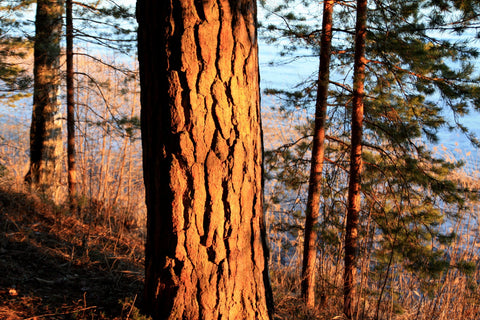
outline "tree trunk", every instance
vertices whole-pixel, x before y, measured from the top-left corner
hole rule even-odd
[[[256,33],[256,1],[210,0],[205,1],[183,0],[138,0],[137,5],[137,17],[139,24],[139,53],[141,84],[141,105],[143,157],[147,210],[146,270],[144,310],[155,319],[267,319],[271,316],[271,291],[268,278],[266,238],[263,211],[262,176],[262,135],[260,119],[258,61]]]
[[[321,188],[321,182],[324,158],[325,127],[327,112],[327,105],[331,51],[332,27],[332,17],[334,0],[325,0],[324,4],[319,71],[314,132],[310,175],[305,225],[305,237],[303,255],[302,282],[302,295],[308,308],[313,308],[315,304],[315,276],[316,268],[318,220],[319,216]]]
[[[356,255],[358,244],[358,231],[359,217],[361,202],[361,195],[360,191],[361,183],[362,155],[362,132],[363,128],[364,96],[365,64],[366,66],[365,50],[366,32],[367,10],[367,0],[357,0],[357,14],[355,42],[354,71],[353,94],[352,119],[351,124],[351,143],[350,166],[346,228],[345,241],[345,260],[344,283],[344,311],[345,315],[348,319],[352,319],[354,314],[353,302],[355,294]]]
[[[70,206],[71,210],[75,208],[76,196],[76,179],[75,156],[75,112],[74,89],[74,77],[73,54],[73,28],[72,5],[72,0],[66,0],[66,75],[67,97],[67,160],[68,165],[67,169],[68,175],[68,190]]]
[[[36,12],[36,34],[34,48],[34,87],[32,119],[30,137],[30,168],[24,180],[34,188],[44,192],[54,192],[59,182],[61,146],[61,122],[58,114],[59,110],[59,104],[58,95],[60,75],[59,65],[61,33],[62,29],[63,0],[38,0]]]

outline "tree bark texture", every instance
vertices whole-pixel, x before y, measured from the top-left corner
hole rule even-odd
[[[327,114],[327,106],[330,62],[331,58],[332,20],[333,7],[335,2],[334,0],[325,0],[324,4],[320,56],[318,84],[316,106],[311,165],[305,225],[305,237],[303,255],[303,261],[301,291],[307,307],[313,308],[315,304],[315,280],[316,266],[318,222],[320,206],[321,184],[324,158],[325,142],[325,126]]]
[[[34,86],[32,119],[30,135],[30,167],[25,179],[32,187],[43,192],[52,191],[57,187],[60,173],[61,163],[60,158],[62,146],[61,135],[61,123],[59,115],[59,104],[58,94],[60,78],[60,68],[59,64],[60,50],[60,43],[62,31],[63,0],[38,0],[37,4],[35,25],[36,31],[34,50]]]
[[[357,10],[355,44],[353,95],[351,130],[351,143],[350,168],[347,210],[347,215],[345,241],[345,260],[344,283],[344,314],[348,319],[352,319],[354,315],[354,307],[356,263],[356,257],[358,246],[358,233],[359,215],[361,207],[361,193],[362,147],[363,116],[364,110],[364,86],[366,61],[365,54],[367,12],[367,0],[357,0]]]
[[[75,207],[76,179],[75,156],[75,112],[74,89],[74,76],[73,53],[73,23],[72,0],[66,0],[66,73],[67,101],[67,161],[68,183],[68,189],[70,205],[72,209]]]
[[[156,319],[269,319],[272,299],[268,276],[267,260],[268,254],[263,213],[262,174],[262,135],[260,118],[258,60],[256,33],[256,2],[252,0],[164,0],[138,0],[137,5],[137,19],[139,23],[139,53],[141,85],[143,160],[148,215],[147,224],[145,298],[145,311]]]

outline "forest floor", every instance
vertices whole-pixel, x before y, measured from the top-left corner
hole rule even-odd
[[[91,215],[79,213],[72,214],[63,208],[50,204],[28,193],[13,191],[9,187],[0,186],[0,320],[30,319],[141,319],[135,306],[143,284],[143,239],[138,228],[128,230],[120,224],[95,223]]]

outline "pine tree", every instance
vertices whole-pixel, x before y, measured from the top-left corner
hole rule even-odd
[[[75,209],[76,185],[75,151],[75,107],[74,84],[73,44],[73,5],[72,0],[66,0],[66,35],[65,33],[66,41],[66,73],[67,117],[67,160],[68,186],[69,200],[71,209]]]
[[[106,49],[115,55],[119,53],[127,56],[131,53],[134,34],[132,8],[120,5],[114,2],[99,1],[91,2],[87,1],[81,2],[74,2],[66,0],[66,83],[67,131],[67,176],[70,207],[75,210],[77,177],[75,162],[75,100],[74,93],[76,79],[86,76],[92,85],[85,90],[91,90],[104,97],[104,84],[87,72],[83,72],[78,67],[75,72],[74,56],[85,56],[94,62],[103,64],[132,78],[136,76],[134,70],[129,70],[114,63],[108,62],[104,57]],[[114,117],[112,112],[111,123],[124,135],[128,135],[128,123],[136,119],[118,118]],[[92,53],[80,47],[85,45],[99,47],[101,53]],[[111,102],[104,99],[107,108],[113,109]],[[80,44],[76,47],[73,46],[74,39]],[[106,119],[99,119],[101,124]],[[82,89],[79,94],[84,94]]]
[[[33,188],[48,193],[55,192],[59,182],[61,139],[61,127],[59,113],[59,104],[58,96],[60,80],[60,42],[62,34],[62,17],[64,6],[63,0],[38,0],[37,5],[35,23],[34,68],[34,86],[32,120],[30,135],[30,165],[29,170],[25,177],[25,181]]]
[[[438,227],[447,219],[458,219],[456,215],[444,216],[440,210],[442,205],[455,203],[461,210],[463,203],[453,182],[448,179],[449,173],[462,163],[450,164],[434,156],[431,149],[425,146],[424,142],[436,142],[439,128],[460,129],[476,144],[476,137],[470,135],[459,119],[478,107],[478,80],[475,76],[475,67],[469,62],[477,57],[477,50],[467,44],[472,41],[467,32],[476,23],[474,2],[468,1],[437,2],[432,1],[372,1],[369,6],[366,52],[367,66],[365,77],[365,111],[363,145],[362,207],[359,217],[359,239],[369,234],[376,234],[379,246],[373,253],[386,280],[393,263],[400,263],[421,277],[436,277],[448,268],[448,257],[439,250],[432,250],[431,244],[453,236],[441,233]],[[347,75],[353,63],[352,29],[351,25],[353,12],[349,8],[339,6],[336,16],[343,26],[342,30],[334,29],[338,41],[333,47],[332,65],[335,69],[331,83],[329,115],[326,156],[328,163],[323,186],[322,223],[319,227],[321,246],[325,249],[332,239],[331,226],[342,232],[342,221],[332,217],[340,210],[329,204],[345,201],[339,196],[345,192],[345,174],[335,173],[346,169],[345,149],[350,146],[348,142],[349,131],[345,129],[350,112],[347,107],[352,99],[351,81],[342,81],[343,74]],[[293,14],[282,15],[289,27],[269,26],[268,30],[292,37],[287,49],[303,46],[318,46],[318,28],[305,23]],[[293,92],[275,91],[286,98],[287,105],[309,105],[316,93],[315,87],[310,85]],[[292,163],[277,171],[276,178],[281,180],[292,176],[285,173],[292,167]],[[453,39],[438,36],[440,32],[464,36]],[[455,115],[453,120],[446,117],[442,110],[449,110]],[[296,143],[296,150],[304,150],[305,144]],[[370,222],[374,223],[374,231],[366,230]],[[292,151],[283,153],[290,162]],[[276,8],[288,12],[288,6]],[[282,153],[268,153],[278,158]],[[378,306],[382,299],[382,292],[379,292]],[[300,134],[308,136],[311,130]]]
[[[271,292],[269,287],[268,258],[263,212],[262,175],[262,133],[260,121],[259,88],[256,23],[256,1],[222,1],[212,2],[143,0],[138,2],[137,15],[139,26],[139,57],[142,94],[142,137],[147,210],[147,223],[145,301],[146,311],[156,319],[211,319],[215,318],[236,319],[268,319],[271,315]]]
[[[320,207],[321,188],[321,184],[325,147],[325,138],[327,110],[327,105],[331,51],[332,29],[332,19],[333,9],[335,0],[324,1],[320,58],[317,95],[315,115],[315,121],[313,141],[311,167],[309,181],[308,198],[305,216],[305,237],[303,255],[302,282],[302,295],[306,302],[307,307],[313,308],[315,304],[315,276],[316,268],[318,220]]]
[[[366,61],[365,52],[367,25],[367,0],[358,0],[356,10],[355,48],[354,55],[353,94],[351,116],[350,170],[349,175],[348,197],[346,223],[345,238],[345,248],[344,291],[344,313],[347,319],[353,319],[355,313],[354,306],[354,302],[356,283],[356,265],[358,245],[358,238],[359,218],[361,207],[361,190],[362,152],[363,118],[364,114],[365,76]]]
[[[27,71],[17,62],[29,55],[33,44],[19,31],[22,27],[22,23],[18,16],[22,10],[29,7],[32,1],[24,1],[16,0],[0,4],[0,98],[3,104],[11,106],[15,106],[15,102],[20,99],[28,97],[29,93],[28,90],[31,86],[32,80]]]
[[[74,35],[79,44],[79,47],[94,47],[112,50],[114,52],[123,54],[127,56],[131,55],[135,51],[136,37],[136,33],[134,21],[134,7],[127,5],[123,5],[113,1],[105,1],[88,0],[84,1],[75,1],[73,9],[73,17],[76,27],[74,31]]]

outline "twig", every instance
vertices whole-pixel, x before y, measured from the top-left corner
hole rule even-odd
[[[135,295],[135,296],[130,309],[127,315],[127,318],[125,319],[130,319],[130,316],[135,306],[136,298],[137,300],[137,295]]]
[[[26,320],[32,320],[40,318],[50,317],[51,316],[64,315],[76,313],[83,311],[90,310],[88,309],[93,309],[98,308],[95,306],[89,306],[91,307],[86,307],[79,309],[74,310],[60,313],[53,313],[35,316],[28,318],[23,319]]]

